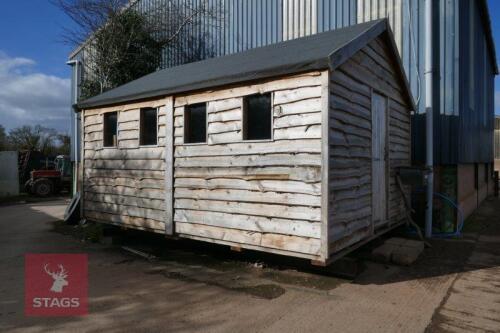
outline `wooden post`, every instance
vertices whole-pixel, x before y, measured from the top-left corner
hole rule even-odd
[[[330,165],[330,97],[330,71],[325,71],[321,73],[321,110],[322,116],[321,135],[322,139],[321,150],[321,156],[322,160],[321,167],[321,254],[321,261],[313,260],[313,265],[317,265],[317,263],[323,263],[329,257],[329,227],[330,183],[329,179]]]
[[[78,177],[80,178],[80,216],[80,220],[85,218],[84,206],[85,188],[84,180],[85,174],[84,172],[85,158],[85,110],[81,110],[80,125],[80,151],[75,151],[75,154],[80,154],[80,167],[78,171],[79,173]]]
[[[173,235],[174,231],[173,220],[173,165],[174,153],[173,149],[174,143],[174,112],[173,97],[168,97],[165,105],[166,111],[165,142],[165,172],[164,176],[165,188],[165,235]]]

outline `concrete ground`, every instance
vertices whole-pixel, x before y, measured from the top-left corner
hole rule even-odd
[[[249,252],[237,253],[228,251],[226,247],[209,245],[196,242],[166,240],[152,235],[134,234],[122,238],[122,243],[155,253],[159,259],[149,261],[126,252],[118,246],[87,243],[75,238],[76,228],[53,223],[64,213],[65,202],[61,201],[0,207],[0,332],[43,332],[62,331],[85,332],[157,331],[180,332],[202,331],[207,332],[391,332],[458,332],[473,331],[500,332],[500,200],[490,198],[474,216],[463,240],[432,241],[432,245],[412,267],[393,266],[364,261],[364,270],[355,279],[342,279],[332,276],[330,270],[312,270],[301,261]],[[43,317],[25,317],[23,313],[24,253],[55,253],[87,253],[89,257],[89,315],[82,317],[47,318]],[[363,258],[363,249],[355,255]]]

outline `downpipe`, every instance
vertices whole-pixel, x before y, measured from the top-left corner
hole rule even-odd
[[[72,195],[74,196],[78,190],[78,165],[79,161],[78,140],[78,116],[76,113],[74,116],[73,130],[74,148],[73,146],[74,152],[74,163],[73,170],[72,191]],[[69,60],[66,64],[72,67],[73,73],[72,73],[74,84],[73,98],[72,105],[76,104],[78,101],[78,82],[79,60]]]
[[[426,201],[427,203],[425,217],[425,238],[432,238],[433,216],[434,172],[434,163],[433,159],[434,155],[434,148],[433,137],[434,133],[433,120],[433,76],[434,72],[433,59],[433,40],[432,36],[433,30],[433,21],[432,17],[433,13],[432,6],[432,0],[425,0],[425,18],[426,22],[425,27],[425,94],[426,120],[426,165],[429,171],[427,180]]]

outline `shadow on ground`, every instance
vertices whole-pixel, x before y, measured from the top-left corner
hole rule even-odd
[[[371,251],[386,239],[392,237],[406,237],[404,228],[398,229],[362,247],[345,258],[326,267],[316,267],[311,265],[310,261],[301,259],[248,250],[240,252],[230,251],[230,247],[184,239],[167,239],[161,235],[139,231],[124,230],[111,226],[104,226],[103,235],[113,239],[113,249],[123,252],[120,246],[126,246],[154,256],[157,262],[196,267],[201,267],[229,274],[248,274],[275,283],[322,290],[330,290],[343,283],[370,284],[386,284],[417,279],[438,277],[463,272],[471,267],[465,264],[476,246],[476,239],[483,233],[500,235],[500,199],[490,198],[466,221],[463,237],[454,239],[437,239],[430,241],[432,248],[426,248],[424,252],[414,264],[408,267],[372,262],[370,256]],[[258,291],[265,299],[281,295],[281,289],[270,285],[268,290],[271,295]],[[82,236],[67,226],[58,225],[55,229],[59,232],[72,234],[77,237]],[[162,274],[183,280],[190,280],[186,275],[162,272]],[[196,281],[223,286],[226,284],[217,284],[208,278]],[[492,248],[492,254],[500,255],[498,249]],[[133,255],[131,260],[142,260]]]
[[[39,331],[70,330],[96,332],[105,326],[107,331],[124,331],[123,323],[139,331],[162,331],[169,322],[168,331],[221,330],[238,331],[238,321],[221,319],[221,313],[234,311],[235,300],[266,312],[266,303],[285,296],[291,290],[334,297],[332,291],[342,285],[384,285],[401,282],[428,279],[426,283],[453,274],[475,269],[468,261],[477,244],[476,240],[482,235],[500,236],[500,200],[488,199],[478,211],[467,221],[465,238],[453,240],[435,240],[414,265],[403,267],[371,262],[368,258],[369,251],[383,240],[377,240],[352,253],[347,260],[325,268],[311,266],[309,261],[252,251],[234,252],[227,247],[194,241],[166,239],[160,235],[136,231],[126,231],[112,227],[103,227],[104,244],[81,241],[89,236],[79,227],[53,222],[54,218],[35,208],[32,213],[40,223],[40,227],[15,221],[1,225],[3,236],[0,241],[4,242],[0,256],[0,279],[5,279],[0,287],[0,331]],[[23,253],[44,252],[88,253],[90,261],[89,270],[92,324],[85,318],[28,318],[23,316]],[[124,250],[123,245],[153,256],[147,259]],[[500,257],[499,244],[483,250]],[[255,313],[241,313],[240,321],[251,321]],[[402,231],[398,230],[386,237],[400,235]],[[110,236],[113,240],[112,244],[106,243]],[[210,309],[200,307],[210,304]]]

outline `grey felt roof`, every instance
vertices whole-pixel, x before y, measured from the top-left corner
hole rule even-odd
[[[132,101],[215,87],[225,85],[295,73],[329,68],[338,65],[345,60],[346,54],[351,55],[383,32],[389,29],[386,20],[379,20],[330,31],[254,49],[239,53],[187,64],[158,71],[150,74],[94,97],[84,100],[78,104],[78,108],[83,109]]]

